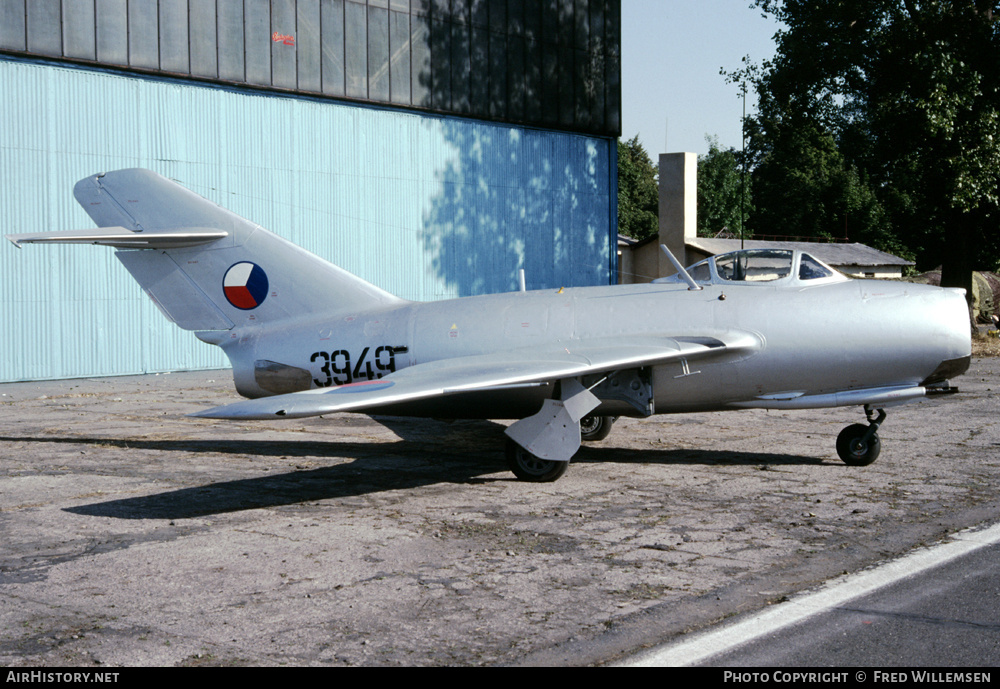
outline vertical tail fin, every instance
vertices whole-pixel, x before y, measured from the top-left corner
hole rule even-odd
[[[34,242],[86,242],[118,247],[117,257],[170,320],[185,329],[197,331],[226,330],[251,320],[260,325],[320,312],[333,313],[355,311],[402,303],[398,298],[149,170],[128,169],[90,176],[75,184],[74,197],[101,229],[95,230],[8,236],[16,244]]]

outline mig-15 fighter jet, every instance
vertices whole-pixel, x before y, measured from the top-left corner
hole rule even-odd
[[[900,282],[850,279],[802,251],[754,249],[714,256],[673,277],[642,284],[514,292],[421,303],[400,299],[155,173],[134,168],[90,176],[75,185],[74,195],[99,228],[7,236],[13,243],[58,242],[107,244],[168,318],[203,341],[221,347],[231,360],[236,390],[248,400],[191,414],[214,419],[291,419],[346,411],[423,417],[517,419],[506,429],[508,464],[518,479],[549,482],[561,476],[583,440],[605,438],[615,417],[754,408],[781,409],[863,406],[869,423],[848,425],[835,441],[839,456],[850,465],[868,465],[880,454],[878,431],[887,407],[954,390],[948,380],[967,371],[971,353],[968,308],[962,291]]]

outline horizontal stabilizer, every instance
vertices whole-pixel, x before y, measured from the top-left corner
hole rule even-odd
[[[19,248],[26,243],[64,243],[101,245],[125,249],[166,249],[196,246],[213,242],[228,236],[228,232],[216,229],[187,227],[155,232],[134,232],[122,227],[105,227],[86,230],[59,231],[28,234],[10,234],[5,237]]]
[[[567,343],[563,346],[516,349],[504,352],[440,360],[411,366],[380,379],[250,400],[214,408],[189,415],[202,418],[251,419],[300,418],[344,411],[365,411],[393,404],[467,392],[477,392],[501,387],[547,382],[638,366],[654,365],[689,358],[712,358],[739,351],[750,351],[759,348],[760,340],[749,334],[733,333],[731,342],[707,345],[702,343],[650,337]]]

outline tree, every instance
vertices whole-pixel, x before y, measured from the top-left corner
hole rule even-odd
[[[909,259],[913,253],[893,235],[889,217],[874,191],[868,177],[845,158],[832,134],[810,118],[800,122],[788,117],[781,125],[771,129],[766,153],[762,155],[753,173],[754,199],[759,210],[751,220],[750,229],[757,235],[780,235],[806,237],[848,238]]]
[[[743,231],[752,208],[750,201],[751,197],[749,180],[744,180],[741,163],[741,153],[734,148],[720,149],[717,137],[708,136],[709,153],[698,158],[698,234],[704,236],[714,236],[724,229],[738,236],[747,236]],[[743,200],[741,208],[741,192]]]
[[[756,5],[786,24],[778,34],[775,59],[740,75],[751,80],[759,96],[759,114],[749,123],[758,194],[767,195],[768,184],[775,195],[757,197],[758,208],[791,210],[806,202],[817,216],[817,231],[829,232],[839,211],[853,237],[864,236],[910,248],[924,268],[943,263],[943,284],[971,287],[971,269],[994,266],[1000,246],[997,229],[1000,212],[1000,70],[1000,26],[996,14],[1000,0],[840,0],[832,3],[803,0],[756,0]],[[787,184],[796,174],[819,178],[804,190]],[[786,199],[780,206],[776,195],[784,187]],[[858,232],[851,229],[851,211],[855,214]],[[813,192],[834,191],[823,200]],[[795,150],[810,152],[795,160]]]
[[[625,143],[618,141],[618,233],[640,240],[658,233],[658,170],[653,164],[636,135]]]

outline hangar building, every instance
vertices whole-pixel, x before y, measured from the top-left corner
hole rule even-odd
[[[17,233],[94,227],[71,193],[75,182],[96,172],[133,167],[149,168],[403,298],[429,300],[517,289],[519,268],[525,270],[528,289],[611,283],[616,273],[616,139],[620,132],[620,0],[0,0],[0,232]],[[225,356],[164,320],[106,247],[37,245],[19,251],[7,243],[0,250],[1,302],[0,381],[77,377],[227,366]]]

